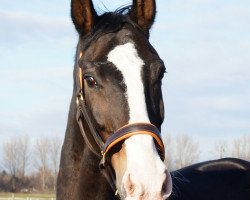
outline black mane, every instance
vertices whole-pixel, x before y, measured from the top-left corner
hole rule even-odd
[[[131,6],[127,6],[125,7],[119,8],[113,12],[108,12],[101,15],[96,18],[96,21],[89,34],[85,35],[83,39],[84,39],[84,43],[83,50],[84,50],[90,46],[91,42],[96,40],[103,35],[104,35],[108,33],[113,33],[118,31],[126,24],[128,24],[144,33],[145,34],[143,30],[133,21],[130,19],[129,14],[131,10]]]

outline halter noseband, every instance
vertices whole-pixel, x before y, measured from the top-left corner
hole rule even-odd
[[[77,93],[76,100],[77,110],[76,119],[78,123],[81,133],[87,145],[91,151],[101,159],[99,166],[111,187],[115,192],[118,198],[120,198],[116,188],[115,181],[115,176],[110,162],[106,159],[111,157],[111,150],[119,143],[134,135],[144,134],[145,135],[149,135],[153,137],[159,154],[161,159],[164,161],[165,157],[165,152],[164,145],[161,138],[160,131],[153,124],[147,123],[140,123],[128,124],[122,127],[115,132],[108,138],[105,143],[97,131],[90,116],[88,112],[83,94],[83,79],[82,68],[78,66],[77,68],[78,70],[76,78],[78,83],[76,84],[77,88]],[[88,125],[84,127],[84,122]]]
[[[156,145],[157,145],[157,150],[162,160],[166,159],[165,158],[164,155],[165,157],[164,145],[161,138],[159,130],[153,125],[149,123],[134,123],[132,124],[128,124],[117,130],[114,134],[109,137],[102,148],[102,151],[101,151],[103,158],[104,159],[111,149],[119,143],[134,135],[138,135],[141,134],[145,135],[149,135],[153,137]],[[105,163],[106,162],[102,163],[105,164]]]

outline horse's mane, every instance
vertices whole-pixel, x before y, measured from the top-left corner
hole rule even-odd
[[[96,40],[103,35],[108,34],[106,33],[111,33],[119,31],[124,25],[124,24],[128,24],[141,30],[141,29],[135,22],[130,19],[129,14],[131,10],[131,6],[126,6],[124,7],[120,7],[113,12],[107,12],[97,17],[95,24],[92,28],[91,32],[88,35],[84,36],[84,44],[83,49],[84,49],[88,48],[91,42]]]

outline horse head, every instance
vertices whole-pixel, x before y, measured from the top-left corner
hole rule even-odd
[[[83,95],[84,101],[91,123],[103,142],[107,143],[111,137],[118,133],[123,135],[111,141],[106,144],[105,152],[105,165],[110,165],[115,177],[115,184],[122,199],[130,200],[143,199],[158,200],[167,199],[171,193],[172,187],[171,178],[163,161],[164,159],[164,148],[159,134],[164,117],[164,108],[161,89],[161,83],[165,70],[164,64],[155,50],[151,45],[149,41],[149,31],[154,21],[156,12],[155,0],[133,0],[133,6],[114,12],[105,13],[99,16],[95,10],[91,0],[72,0],[71,5],[71,17],[79,36],[76,55],[75,78],[75,86],[80,82],[80,91]]]

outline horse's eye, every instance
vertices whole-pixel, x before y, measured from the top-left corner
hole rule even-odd
[[[96,86],[97,86],[97,82],[95,80],[92,76],[87,76],[83,78],[86,80],[86,81],[89,87],[92,88]]]

